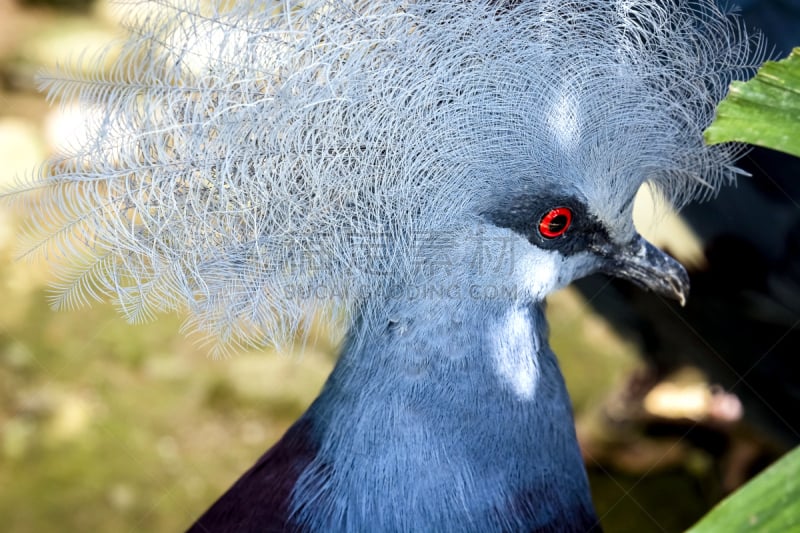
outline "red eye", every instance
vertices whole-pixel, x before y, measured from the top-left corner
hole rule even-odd
[[[572,213],[570,209],[566,207],[560,207],[549,210],[542,219],[539,225],[539,232],[546,238],[555,238],[563,235],[570,226],[572,218]]]

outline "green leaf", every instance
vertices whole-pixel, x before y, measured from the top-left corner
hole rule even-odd
[[[743,487],[720,503],[687,533],[736,533],[741,532],[758,533],[800,533],[800,447],[790,452]]]
[[[705,139],[708,144],[737,141],[762,146],[800,156],[800,47],[794,49],[789,57],[783,60],[766,62],[759,70],[754,78],[746,82],[733,82],[727,96],[718,106],[716,118],[705,132]]]

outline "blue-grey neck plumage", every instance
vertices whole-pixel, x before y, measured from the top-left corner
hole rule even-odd
[[[583,531],[595,524],[563,382],[548,343],[542,309],[547,294],[590,272],[604,271],[683,302],[688,289],[683,268],[637,235],[630,216],[635,192],[647,181],[676,205],[708,196],[735,177],[736,146],[705,147],[701,136],[730,80],[745,74],[757,61],[759,45],[709,0],[586,0],[582,2],[470,0],[347,0],[200,2],[156,0],[130,10],[131,39],[97,59],[95,65],[112,63],[110,72],[85,75],[82,64],[41,78],[52,97],[82,101],[88,132],[85,142],[51,160],[23,189],[42,189],[26,229],[33,246],[62,268],[55,306],[71,306],[111,296],[130,320],[143,320],[171,308],[187,312],[187,328],[205,333],[218,348],[286,342],[320,307],[335,308],[349,321],[349,334],[339,362],[323,392],[305,416],[196,524],[196,531]]]
[[[554,356],[547,345],[546,326],[541,306],[474,301],[456,307],[442,302],[402,305],[379,333],[370,333],[366,341],[349,343],[322,394],[307,413],[311,438],[318,439],[319,451],[299,478],[291,499],[297,522],[314,531],[426,531],[449,532],[478,531],[588,531],[597,525],[588,490],[588,484],[574,432],[570,403]],[[362,494],[361,501],[353,502],[352,494]]]

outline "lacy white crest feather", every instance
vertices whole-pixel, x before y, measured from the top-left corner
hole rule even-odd
[[[224,344],[257,345],[287,339],[321,301],[345,310],[368,305],[393,283],[412,277],[422,242],[433,234],[464,231],[481,209],[514,189],[516,180],[545,176],[582,181],[607,197],[630,197],[642,182],[650,179],[677,204],[709,195],[733,176],[736,147],[704,147],[701,134],[732,78],[743,77],[758,60],[753,41],[709,0],[632,0],[493,2],[477,0],[346,0],[191,2],[162,0],[128,5],[128,38],[109,72],[84,77],[71,67],[41,79],[52,98],[82,101],[91,140],[52,160],[27,187],[43,189],[26,226],[38,249],[61,266],[58,306],[85,304],[89,299],[113,297],[129,320],[141,320],[168,309],[188,310],[189,326]]]

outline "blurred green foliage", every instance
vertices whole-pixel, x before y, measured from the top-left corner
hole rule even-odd
[[[756,76],[747,82],[734,82],[731,86],[728,96],[719,104],[715,120],[705,133],[706,140],[711,144],[736,141],[752,144],[785,152],[800,157],[800,48],[795,48],[790,56],[784,60],[766,62],[759,70]]]
[[[28,7],[46,7],[71,12],[86,13],[91,11],[94,0],[19,0],[21,5]]]
[[[731,496],[719,504],[702,520],[686,533],[800,533],[800,447],[789,453]]]

